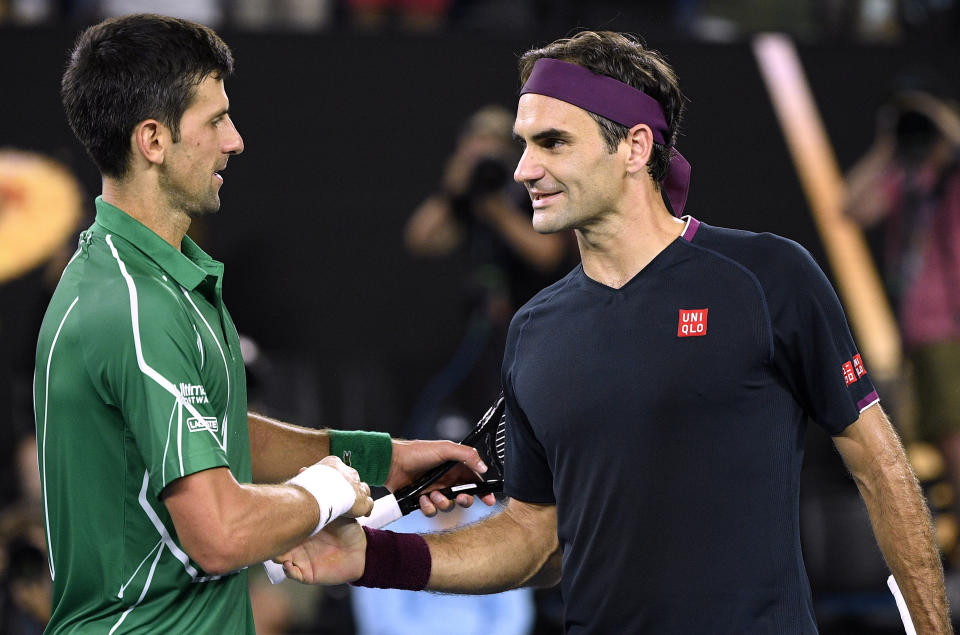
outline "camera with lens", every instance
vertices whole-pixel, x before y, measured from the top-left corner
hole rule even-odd
[[[913,164],[921,163],[941,137],[941,133],[935,122],[924,113],[910,108],[908,104],[903,104],[897,109],[895,122],[893,128],[895,139],[895,154],[902,161]]]
[[[463,221],[468,220],[472,212],[471,207],[478,203],[484,198],[500,191],[511,181],[512,169],[503,158],[496,156],[484,156],[477,160],[471,172],[464,192],[453,200],[453,211],[458,218]]]

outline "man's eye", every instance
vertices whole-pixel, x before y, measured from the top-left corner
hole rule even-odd
[[[542,147],[549,149],[555,148],[563,144],[562,140],[554,138],[547,138],[549,139],[544,139],[542,143]]]

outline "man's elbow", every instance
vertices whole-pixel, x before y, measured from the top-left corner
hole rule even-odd
[[[526,582],[525,586],[537,588],[549,588],[555,586],[560,583],[562,570],[562,552],[557,548],[542,565],[539,571]]]
[[[525,587],[546,588],[554,586],[560,582],[562,567],[562,551],[555,533],[543,535],[541,540],[533,542],[527,545],[527,553],[531,555],[526,573],[522,575],[519,586]]]
[[[244,540],[222,534],[226,532],[217,531],[215,532],[208,532],[201,536],[182,537],[182,546],[187,555],[206,573],[212,575],[225,575],[241,568],[250,562],[245,562],[243,545]]]

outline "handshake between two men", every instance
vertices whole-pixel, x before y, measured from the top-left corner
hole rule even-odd
[[[358,471],[333,454],[307,468],[301,468],[299,474],[286,483],[304,488],[316,499],[320,512],[319,522],[310,537],[298,546],[264,563],[271,581],[277,583],[286,577],[308,584],[353,582],[361,578],[364,572],[366,546],[372,532],[417,509],[427,516],[433,516],[439,511],[449,511],[457,505],[469,508],[476,494],[486,505],[493,505],[496,497],[481,485],[470,484],[488,469],[473,447],[443,442],[406,441],[393,440],[390,473],[383,485],[393,493],[373,501],[370,486],[362,480]],[[381,538],[390,533],[382,531]],[[350,462],[348,452],[345,457]]]

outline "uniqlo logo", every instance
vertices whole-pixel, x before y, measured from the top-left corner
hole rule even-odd
[[[853,365],[856,373],[857,379],[867,373],[862,361],[861,356],[858,354],[853,357]]]
[[[685,310],[679,310],[679,319],[677,337],[704,336],[707,331],[707,324],[708,308],[703,309]]]
[[[853,366],[853,362],[847,361],[842,366],[842,370],[845,383],[848,386],[858,380],[858,378]]]

